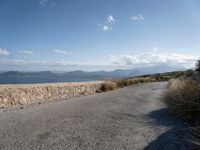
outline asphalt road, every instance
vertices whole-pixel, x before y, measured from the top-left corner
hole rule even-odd
[[[170,115],[161,100],[162,94],[165,89],[166,83],[151,83],[149,84],[145,84],[132,86],[110,92],[85,96],[68,100],[59,101],[52,103],[31,106],[23,108],[0,112],[0,149],[3,150],[71,150],[133,150],[138,149],[155,150],[159,149],[166,150],[188,149],[187,144],[183,139],[184,127],[177,119]]]

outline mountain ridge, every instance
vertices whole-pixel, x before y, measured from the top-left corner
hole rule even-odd
[[[159,65],[161,66],[148,67],[144,68],[128,69],[118,69],[111,71],[95,71],[91,72],[79,70],[71,71],[62,73],[58,73],[51,71],[26,72],[16,71],[9,71],[0,73],[0,84],[9,84],[30,83],[43,83],[64,82],[74,82],[91,81],[109,79],[118,79],[122,78],[138,76],[148,74],[160,73],[174,71],[187,70],[183,68],[171,67],[164,65]]]

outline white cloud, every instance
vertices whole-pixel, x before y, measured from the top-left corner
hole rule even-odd
[[[112,30],[113,26],[113,24],[115,21],[114,17],[112,15],[108,15],[106,19],[103,24],[99,24],[97,25],[101,31],[107,31]]]
[[[106,31],[110,29],[108,26],[104,26],[103,25],[102,30]]]
[[[25,50],[21,51],[18,51],[16,56],[19,58],[23,58],[24,59],[28,57],[29,56],[35,54],[31,51]]]
[[[26,51],[19,51],[18,54],[23,55],[31,55],[35,54],[31,51],[30,51],[24,50]]]
[[[52,50],[56,53],[66,55],[68,54],[68,52],[63,50],[56,49]]]
[[[159,48],[158,47],[154,47],[153,50],[153,52],[158,52],[159,50]]]
[[[5,55],[6,56],[10,55],[10,52],[8,50],[1,48],[0,49],[0,55]]]
[[[28,69],[31,65],[34,69],[37,65],[37,67],[42,67],[47,68],[51,67],[55,69],[58,68],[64,69],[65,67],[78,68],[84,70],[86,69],[84,68],[94,68],[94,69],[98,68],[101,70],[125,69],[139,68],[142,67],[142,68],[147,67],[163,65],[175,67],[186,68],[190,68],[195,67],[195,62],[197,61],[198,57],[196,56],[192,56],[184,54],[172,53],[163,52],[161,51],[157,48],[153,48],[152,50],[144,53],[138,54],[132,54],[114,55],[108,56],[103,59],[98,60],[94,61],[82,62],[84,61],[70,61],[66,60],[50,61],[46,61],[36,60],[32,61],[26,60],[4,60],[0,60],[0,66],[13,66],[11,67],[26,66]],[[57,53],[63,54],[67,54],[66,51],[60,53],[60,51]]]
[[[131,20],[136,21],[144,21],[144,16],[141,14],[140,14],[136,16],[131,16]]]
[[[107,58],[107,62],[108,62],[113,65],[118,66],[122,66],[130,68],[140,67],[144,67],[155,66],[165,64],[171,66],[176,66],[181,67],[190,68],[195,66],[195,63],[198,58],[199,57],[186,55],[175,53],[169,53],[161,52],[157,49],[159,48],[154,48],[152,51],[136,55],[131,54],[121,55],[112,55]]]
[[[111,24],[115,22],[115,20],[113,16],[112,15],[108,15],[107,18],[107,22]]]
[[[98,26],[101,31],[107,31],[112,30],[112,27],[111,26],[103,25],[99,24]]]
[[[30,61],[22,59],[13,59],[15,60],[1,61],[0,60],[0,65],[5,65],[20,66],[31,66],[29,65],[38,66],[57,66],[55,67],[64,66],[78,66],[76,65],[83,66],[88,66],[91,64],[80,62],[68,61],[64,60],[54,61],[48,61],[36,60]]]
[[[41,5],[47,4],[46,3],[50,0],[39,0],[38,4],[39,3]]]

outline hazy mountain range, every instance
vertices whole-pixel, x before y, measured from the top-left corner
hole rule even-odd
[[[43,83],[64,82],[75,82],[90,81],[108,79],[115,79],[127,77],[131,77],[148,74],[158,73],[174,71],[181,70],[185,70],[185,68],[171,67],[170,67],[166,65],[162,65],[158,66],[145,68],[130,69],[122,70],[124,69],[119,69],[112,71],[102,71],[88,72],[79,70],[63,73],[53,72],[49,71],[31,72],[8,71],[6,72],[0,71],[0,83],[3,84],[9,84],[30,83]]]

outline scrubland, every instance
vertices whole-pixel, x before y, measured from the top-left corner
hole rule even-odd
[[[200,67],[200,63],[198,60],[196,71],[191,71],[187,73],[184,77],[177,79],[173,79],[169,81],[166,93],[164,95],[164,101],[170,111],[184,122],[188,128],[187,129],[189,132],[189,136],[187,137],[192,143],[198,145],[200,148]]]
[[[139,77],[135,78],[129,79],[124,79],[116,80],[108,81],[104,83],[99,87],[101,88],[97,91],[102,92],[111,91],[116,89],[121,88],[132,85],[136,84],[143,83],[155,82],[156,80],[152,78],[148,77]]]

